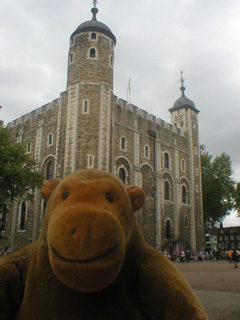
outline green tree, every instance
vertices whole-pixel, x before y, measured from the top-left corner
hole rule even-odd
[[[236,187],[235,189],[236,184],[235,180],[231,177],[233,173],[232,165],[232,161],[229,155],[223,152],[220,156],[216,156],[213,160],[213,156],[206,151],[205,146],[201,146],[201,158],[202,178],[203,200],[203,208],[205,225],[208,227],[211,227],[217,224],[223,220],[225,216],[229,214],[232,210],[236,208]]]
[[[240,182],[238,182],[236,186],[235,201],[235,208],[238,212],[238,216],[240,219]]]
[[[29,191],[34,188],[39,187],[42,183],[44,179],[42,174],[34,170],[36,165],[34,161],[29,156],[25,154],[25,148],[23,144],[12,144],[11,139],[11,132],[6,128],[0,128],[0,233],[5,223],[6,212],[7,213],[10,205],[17,197],[21,197],[25,196],[27,200],[31,200],[32,196]]]

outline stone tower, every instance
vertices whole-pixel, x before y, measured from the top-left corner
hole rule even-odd
[[[173,107],[169,110],[171,114],[171,121],[172,125],[182,130],[186,135],[187,147],[189,154],[187,165],[183,160],[179,159],[182,171],[185,171],[184,167],[188,167],[188,180],[180,179],[181,182],[177,191],[182,198],[186,197],[186,202],[190,205],[191,211],[189,216],[190,234],[190,243],[192,248],[196,250],[203,250],[204,246],[203,231],[202,233],[203,224],[202,205],[201,168],[200,153],[199,140],[198,117],[199,110],[196,109],[194,102],[186,97],[184,92],[186,88],[184,86],[184,81],[181,70],[181,81],[182,85],[180,89],[182,93],[180,98],[174,103]],[[186,221],[178,221],[178,227],[180,228],[186,224]],[[184,195],[185,190],[189,193]],[[184,182],[186,185],[186,189],[184,187]],[[181,229],[179,233],[181,234]]]
[[[116,44],[116,38],[108,27],[96,18],[98,10],[94,1],[94,6],[91,11],[93,15],[92,20],[82,23],[73,33],[70,38],[70,45],[68,59],[67,91],[68,95],[66,134],[64,169],[64,175],[78,168],[96,168],[109,171],[110,162],[110,130],[112,109],[111,111],[113,95],[114,48]]]
[[[56,99],[9,123],[8,127],[12,132],[12,142],[17,143],[22,142],[26,148],[26,153],[37,162],[36,170],[41,171],[47,179],[60,178],[77,169],[95,168],[111,172],[117,176],[127,185],[137,185],[145,191],[145,205],[136,215],[146,240],[152,246],[160,250],[175,251],[189,247],[194,252],[204,248],[203,237],[203,224],[198,120],[198,111],[193,102],[185,96],[183,79],[181,89],[182,94],[170,110],[171,116],[171,124],[164,121],[113,94],[114,54],[116,39],[110,29],[96,18],[98,11],[95,0],[92,10],[92,19],[79,25],[71,36],[68,57],[67,89]],[[6,246],[15,251],[37,240],[41,229],[46,203],[37,188],[33,202],[28,202],[24,199],[17,199],[1,227],[4,241],[0,242],[0,249]]]

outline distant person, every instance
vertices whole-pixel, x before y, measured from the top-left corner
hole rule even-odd
[[[238,255],[235,249],[232,254],[232,260],[234,263],[234,268],[238,268],[237,261],[238,263]]]
[[[231,263],[232,262],[232,258],[233,250],[229,250],[227,254],[229,263]]]
[[[216,260],[216,251],[214,249],[212,252],[212,261],[215,262]]]
[[[219,255],[219,250],[217,248],[215,254],[216,252],[216,261],[219,261],[220,253]]]
[[[189,263],[190,261],[191,254],[189,249],[187,249],[185,254],[186,258],[186,262]]]
[[[5,248],[2,255],[5,256],[7,256],[9,254],[9,250],[8,247],[5,247]]]
[[[180,262],[183,263],[185,262],[185,254],[183,250],[181,250],[180,253]]]

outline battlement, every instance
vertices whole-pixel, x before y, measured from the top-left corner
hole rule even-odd
[[[47,114],[47,112],[55,107],[59,99],[59,97],[51,102],[48,103],[24,115],[19,118],[18,118],[7,124],[7,128],[13,128],[24,123],[29,120],[33,119],[33,120],[37,118],[39,115],[43,115]]]
[[[117,105],[124,109],[134,113],[142,118],[151,122],[159,127],[167,130],[181,136],[185,137],[185,133],[184,131],[161,119],[156,117],[156,116],[151,114],[144,110],[139,108],[136,106],[132,104],[130,104],[126,101],[116,96],[114,96],[115,101],[116,105]]]

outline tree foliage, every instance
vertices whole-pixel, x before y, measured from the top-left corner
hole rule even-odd
[[[238,216],[240,219],[240,182],[238,182],[236,186],[235,202],[235,207],[238,212]]]
[[[203,207],[205,226],[211,227],[222,221],[226,215],[228,215],[232,210],[236,208],[236,184],[235,180],[231,177],[233,173],[232,165],[232,161],[229,155],[223,152],[220,156],[216,156],[213,160],[213,156],[208,153],[205,149],[205,146],[201,146],[201,158],[202,178],[203,200]]]
[[[32,194],[31,196],[30,190],[33,188],[39,187],[42,183],[44,179],[43,175],[35,170],[35,162],[29,156],[25,154],[25,148],[23,144],[12,144],[11,139],[11,132],[6,128],[1,128],[0,131],[0,220],[5,221],[5,216],[9,209],[9,205],[13,202],[16,197],[21,197],[25,196],[30,201]]]

